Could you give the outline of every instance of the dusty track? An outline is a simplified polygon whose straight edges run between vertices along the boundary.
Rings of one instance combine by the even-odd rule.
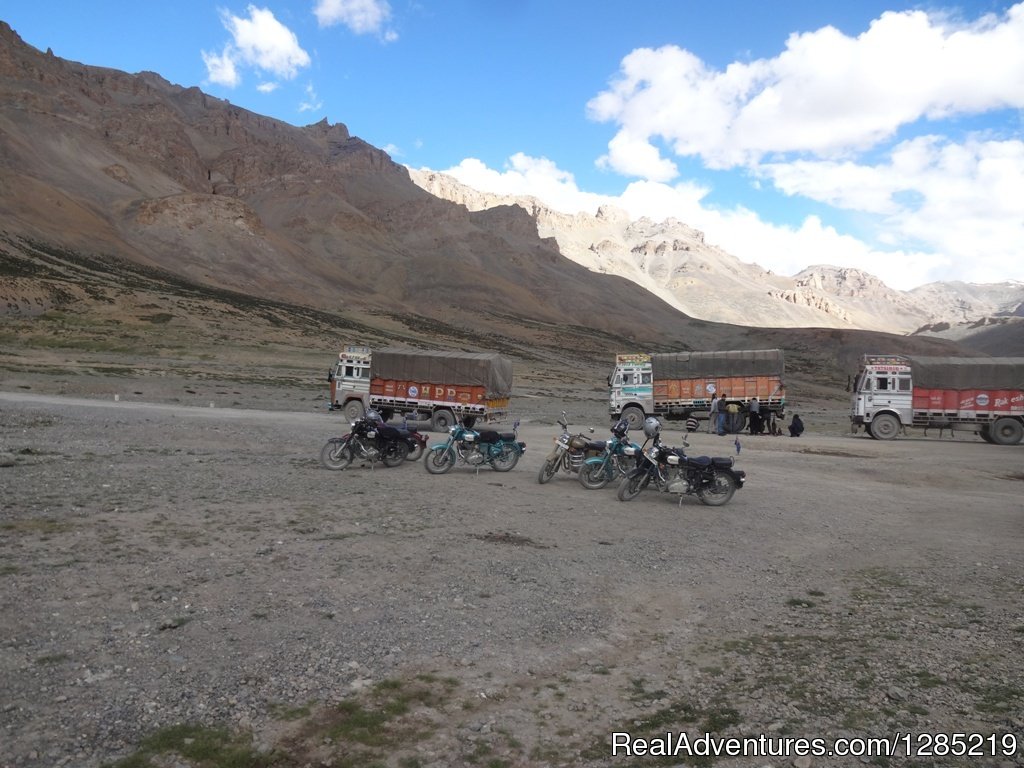
[[[885,736],[901,731],[1012,732],[1024,745],[1024,669],[1022,447],[1000,448],[972,440],[903,439],[885,444],[832,430],[799,438],[742,437],[739,461],[751,481],[721,510],[650,493],[624,505],[611,490],[587,491],[565,474],[540,487],[535,476],[552,439],[559,402],[535,399],[521,433],[529,452],[510,474],[462,469],[432,477],[419,464],[331,473],[317,464],[318,448],[341,427],[334,415],[42,397],[0,392],[0,446],[15,462],[0,469],[0,582],[3,766],[93,766],[129,754],[147,733],[181,721],[240,728],[267,754],[274,745],[338,765],[622,765],[606,748],[611,732],[712,731],[718,735]],[[282,715],[370,695],[382,681],[444,680],[443,690],[413,712],[415,737],[396,729],[385,747],[296,737],[306,720]],[[734,453],[732,438],[694,434],[690,453]],[[583,401],[574,416],[605,431],[601,409]],[[718,759],[720,766],[789,765],[793,759]],[[812,765],[861,765],[856,758],[817,758]],[[1014,765],[1017,758],[1001,756],[961,764]],[[888,765],[932,765],[892,758]]]

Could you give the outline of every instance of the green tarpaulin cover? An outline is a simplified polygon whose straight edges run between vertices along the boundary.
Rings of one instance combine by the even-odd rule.
[[[972,358],[950,357],[923,357],[911,356],[910,360],[914,386],[932,389],[982,389],[989,390],[1012,389],[1024,389],[1024,358]]]
[[[511,394],[513,374],[511,360],[495,353],[473,353],[413,350],[396,348],[386,348],[373,351],[371,361],[371,377],[378,378],[412,381],[419,383],[483,386],[489,396],[503,397]]]
[[[737,376],[748,375],[753,376],[776,375],[782,377],[784,370],[784,358],[782,350],[776,349],[767,350],[742,350],[703,352],[687,352],[656,354],[651,354],[652,372],[655,380]]]

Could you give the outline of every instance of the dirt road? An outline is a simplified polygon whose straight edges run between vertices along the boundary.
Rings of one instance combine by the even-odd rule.
[[[535,477],[554,435],[559,402],[535,399],[519,435],[527,442],[527,456],[508,474],[458,468],[446,476],[429,476],[421,464],[330,473],[316,461],[322,442],[339,431],[341,420],[327,413],[254,411],[36,396],[0,392],[0,450],[13,466],[0,467],[1,766],[97,766],[135,753],[151,734],[179,723],[226,727],[250,739],[259,758],[275,765],[513,766],[650,764],[610,753],[612,733],[654,738],[667,733],[823,738],[947,732],[1014,735],[1017,752],[1004,755],[1004,741],[982,742],[986,757],[875,761],[882,765],[1017,765],[1024,745],[1024,508],[1024,446],[1001,448],[972,439],[903,439],[885,443],[832,430],[799,438],[742,437],[738,463],[750,480],[723,509],[651,493],[622,504],[611,489],[589,492],[566,474],[541,487]],[[736,455],[733,439],[696,433],[689,452]],[[718,766],[793,765],[791,756],[711,759]],[[337,724],[355,722],[354,701],[362,714],[378,713],[379,739]],[[570,416],[607,432],[599,405],[576,403]],[[818,756],[800,765],[862,765],[860,758]]]

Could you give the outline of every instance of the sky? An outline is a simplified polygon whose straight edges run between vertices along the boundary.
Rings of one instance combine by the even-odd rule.
[[[635,218],[675,219],[705,232],[706,242],[783,276],[820,263],[862,269],[903,291],[933,281],[997,282],[1024,279],[1024,4],[980,0],[955,4],[817,0],[706,2],[702,0],[302,0],[142,2],[137,0],[2,0],[0,15],[28,44],[66,59],[133,72],[149,71],[299,127],[321,120],[339,124],[410,168],[437,170],[485,192],[535,196],[557,211],[595,213],[600,205],[618,206]]]

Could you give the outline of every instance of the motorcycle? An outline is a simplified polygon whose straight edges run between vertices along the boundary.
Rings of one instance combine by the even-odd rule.
[[[573,435],[569,432],[566,412],[564,410],[561,417],[557,422],[562,428],[562,433],[554,439],[555,445],[538,472],[538,483],[543,484],[549,482],[560,469],[570,474],[578,473],[587,458],[595,456],[604,451],[605,445],[603,441],[592,441],[581,433]],[[594,432],[592,427],[589,432]]]
[[[408,444],[409,450],[405,460],[409,461],[418,461],[426,449],[427,437],[418,431],[415,426],[409,426],[408,420],[404,419],[401,427],[397,427],[398,431],[402,438]]]
[[[683,495],[695,495],[704,505],[721,506],[730,501],[736,490],[744,485],[746,475],[744,471],[733,469],[734,461],[732,457],[687,456],[683,449],[675,449],[661,444],[659,423],[656,429],[649,430],[646,421],[644,431],[649,439],[642,450],[636,453],[637,466],[626,475],[619,485],[618,498],[622,501],[632,500],[645,488],[653,487],[660,492],[679,494],[681,504]],[[684,448],[690,445],[684,440]]]
[[[320,452],[320,460],[324,467],[333,470],[344,470],[356,459],[368,461],[372,467],[378,460],[388,467],[398,466],[405,461],[410,452],[410,444],[418,441],[408,431],[404,432],[398,428],[385,425],[377,412],[371,409],[361,418],[352,423],[350,431],[341,437],[329,439]]]
[[[640,446],[627,439],[629,422],[623,418],[612,427],[612,438],[604,443],[604,449],[601,455],[586,459],[578,474],[580,484],[585,488],[595,490],[603,488],[616,478],[626,476],[636,465],[635,453],[640,450]],[[632,449],[629,454],[626,449]]]
[[[526,443],[517,439],[519,420],[514,423],[512,432],[500,432],[493,430],[472,430],[472,421],[468,419],[457,423],[449,428],[449,436],[446,442],[431,446],[424,458],[426,470],[432,474],[442,474],[451,470],[458,462],[478,468],[486,463],[497,472],[506,472],[514,468],[525,451]]]

